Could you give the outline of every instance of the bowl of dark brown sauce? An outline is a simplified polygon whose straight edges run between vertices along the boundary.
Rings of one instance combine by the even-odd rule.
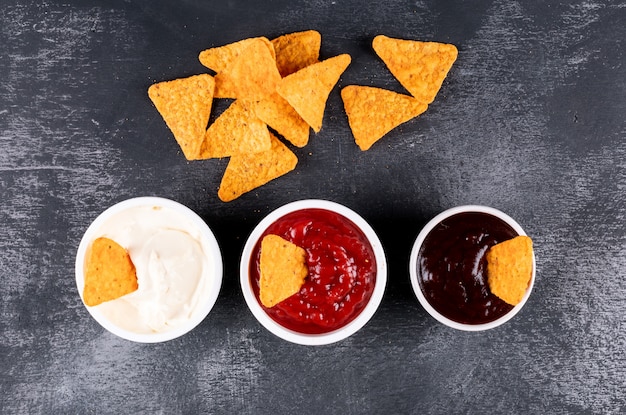
[[[416,239],[410,257],[410,273],[411,283],[416,296],[426,311],[439,322],[456,329],[468,331],[479,331],[494,328],[508,321],[521,310],[530,295],[535,280],[535,266],[534,253],[532,259],[532,273],[529,285],[521,302],[515,305],[508,304],[490,291],[487,279],[487,267],[486,252],[490,247],[518,236],[526,234],[520,225],[508,215],[494,208],[478,205],[466,205],[452,208],[440,213],[427,223]]]

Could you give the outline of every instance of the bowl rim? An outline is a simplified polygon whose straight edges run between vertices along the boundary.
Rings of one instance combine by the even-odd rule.
[[[260,221],[249,235],[242,252],[240,264],[240,283],[244,298],[250,310],[259,323],[272,333],[280,338],[296,344],[312,346],[319,346],[334,343],[345,339],[357,332],[372,318],[382,301],[387,281],[387,264],[382,243],[373,229],[358,213],[343,205],[332,201],[320,199],[304,199],[288,203],[273,210]],[[374,289],[366,306],[356,318],[344,326],[330,332],[318,334],[305,334],[284,327],[269,317],[262,308],[252,290],[249,278],[249,265],[253,249],[259,238],[269,225],[289,213],[305,209],[320,209],[334,212],[353,222],[365,235],[373,249],[377,264],[377,271]]]
[[[445,219],[460,213],[473,212],[490,214],[502,220],[512,227],[521,237],[527,235],[519,223],[505,213],[495,208],[483,205],[461,205],[444,210],[429,220],[419,233],[413,245],[410,256],[409,265],[409,269],[410,281],[414,292],[419,302],[428,314],[444,325],[458,330],[469,331],[483,331],[495,328],[507,322],[515,316],[523,307],[529,298],[534,285],[536,273],[536,267],[534,249],[532,256],[532,270],[530,283],[520,303],[514,306],[513,309],[503,316],[491,322],[476,324],[459,323],[446,317],[437,311],[428,301],[424,295],[420,286],[417,270],[417,265],[420,248],[424,240],[433,228]]]
[[[110,206],[98,215],[91,223],[83,234],[76,253],[75,268],[75,275],[77,290],[83,304],[91,316],[104,328],[111,333],[126,340],[139,343],[159,343],[175,339],[189,332],[199,325],[209,314],[216,302],[221,288],[223,276],[223,261],[221,251],[215,235],[206,222],[195,212],[185,205],[170,199],[154,196],[138,196],[118,202]],[[153,333],[138,333],[118,327],[109,320],[95,307],[90,307],[85,304],[83,299],[84,277],[84,265],[87,249],[91,242],[95,239],[100,228],[108,219],[125,210],[143,206],[157,206],[168,208],[185,217],[197,228],[212,257],[213,276],[208,296],[204,297],[200,311],[186,324],[165,332]]]

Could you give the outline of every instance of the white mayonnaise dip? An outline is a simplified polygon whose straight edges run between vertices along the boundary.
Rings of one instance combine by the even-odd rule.
[[[138,290],[115,300],[109,301],[96,306],[104,317],[120,328],[139,334],[161,332],[166,332],[186,323],[198,313],[201,300],[210,294],[211,282],[215,277],[210,261],[216,260],[209,257],[209,250],[204,244],[200,233],[189,220],[179,213],[166,207],[137,206],[121,211],[107,219],[100,227],[96,235],[110,238],[128,250],[131,259],[135,266],[138,280]]]

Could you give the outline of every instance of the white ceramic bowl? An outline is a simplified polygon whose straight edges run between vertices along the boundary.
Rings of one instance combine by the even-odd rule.
[[[387,277],[387,266],[382,244],[372,228],[363,218],[349,208],[331,201],[312,199],[314,200],[301,200],[287,204],[275,210],[265,217],[255,228],[249,237],[244,247],[240,264],[240,282],[245,300],[252,313],[265,328],[275,335],[290,342],[303,345],[325,345],[345,339],[358,331],[372,318],[382,299],[386,285]],[[264,310],[255,295],[250,281],[249,268],[253,251],[264,231],[277,220],[290,213],[306,209],[321,209],[333,212],[350,220],[364,233],[372,248],[376,259],[376,277],[374,289],[368,303],[356,318],[342,327],[330,332],[318,334],[305,334],[284,327],[271,318]]]
[[[450,217],[461,213],[470,212],[476,212],[490,214],[502,220],[510,226],[520,235],[526,235],[523,229],[516,221],[506,214],[496,209],[490,207],[478,205],[465,205],[448,209],[439,214],[428,222],[418,235],[412,249],[409,264],[409,271],[412,288],[418,300],[425,310],[434,318],[445,325],[459,330],[470,331],[481,331],[491,329],[499,326],[505,323],[515,316],[523,307],[530,295],[535,281],[535,257],[533,251],[533,260],[531,280],[522,301],[516,305],[507,313],[501,317],[491,322],[478,324],[470,324],[460,323],[444,316],[431,305],[423,293],[419,280],[418,269],[419,253],[423,242],[430,232],[441,222]]]
[[[135,323],[131,321],[119,321],[110,317],[111,307],[119,307],[118,299],[93,307],[85,306],[92,317],[103,327],[110,332],[127,340],[143,343],[154,343],[167,341],[183,335],[193,329],[204,320],[216,302],[222,283],[223,266],[221,252],[215,237],[209,227],[197,214],[187,207],[175,201],[158,197],[137,197],[120,202],[108,208],[97,217],[87,229],[78,247],[75,265],[76,282],[79,295],[83,298],[85,261],[89,246],[97,237],[106,236],[116,239],[108,234],[115,231],[121,239],[136,240],[136,234],[149,234],[155,223],[163,222],[158,229],[185,228],[194,239],[193,246],[200,247],[198,252],[203,252],[205,261],[203,282],[198,284],[193,302],[193,311],[169,326],[158,331],[139,329],[125,325]],[[128,215],[133,215],[132,223],[138,223],[137,228],[126,227]],[[138,291],[143,290],[139,275],[139,265],[136,263],[140,287]],[[117,308],[126,311],[120,314],[127,320],[133,320],[126,317],[127,308]],[[138,252],[144,242],[142,238],[140,242],[136,242]],[[133,252],[129,249],[132,261]],[[169,300],[166,293],[163,298]],[[122,242],[115,240],[123,246]]]

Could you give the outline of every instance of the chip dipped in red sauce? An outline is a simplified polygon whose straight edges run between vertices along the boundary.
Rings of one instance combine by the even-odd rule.
[[[284,327],[301,333],[312,334],[327,333],[340,328],[353,321],[366,306],[374,290],[377,266],[373,249],[364,233],[352,222],[344,216],[325,209],[310,208],[296,211],[286,214],[274,222],[264,231],[262,236],[273,234],[280,236],[305,250],[308,275],[299,292],[270,308],[263,307],[266,313],[275,321]],[[260,242],[254,247],[251,257],[249,274],[253,291],[258,301],[259,295],[260,263]]]

